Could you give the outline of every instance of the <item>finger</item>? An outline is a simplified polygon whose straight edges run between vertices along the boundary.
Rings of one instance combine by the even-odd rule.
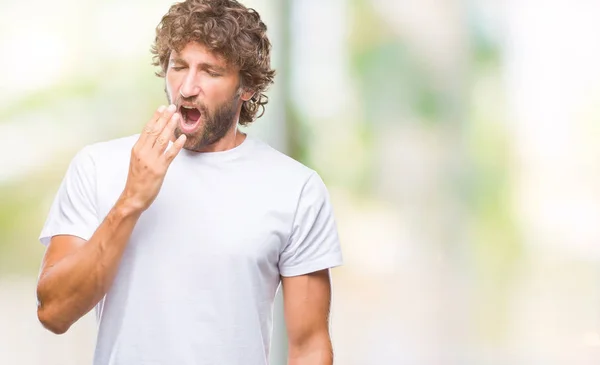
[[[186,135],[182,133],[177,139],[171,146],[164,154],[164,157],[167,164],[168,167],[174,159],[179,153],[183,147],[185,143],[186,139]]]
[[[174,113],[171,117],[169,121],[160,134],[157,138],[153,146],[153,147],[160,155],[164,152],[173,133],[179,121],[180,116],[179,113]]]
[[[176,107],[173,103],[167,107],[167,108],[159,118],[156,123],[155,126],[154,135],[157,137],[163,130],[171,118],[172,116],[176,111]],[[156,141],[152,140],[153,144]]]
[[[180,122],[182,117],[180,113],[175,113],[163,131],[164,136],[168,139],[169,139],[173,136],[174,132],[177,127],[179,122]]]
[[[139,143],[145,143],[148,135],[150,131],[151,131],[158,120],[167,107],[163,105],[161,105],[154,113],[152,117],[144,127],[144,128],[138,140]]]
[[[175,105],[171,104],[165,109],[155,123],[150,126],[151,127],[145,129],[143,134],[145,135],[144,140],[144,144],[151,148],[154,144],[157,138],[163,130],[165,125],[175,111]]]

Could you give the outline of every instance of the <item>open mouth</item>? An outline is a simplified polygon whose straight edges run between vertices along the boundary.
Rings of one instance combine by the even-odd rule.
[[[179,109],[180,113],[183,118],[184,121],[188,124],[194,124],[200,119],[201,113],[197,108],[185,106],[181,106]]]
[[[188,134],[194,133],[199,127],[200,123],[201,113],[199,109],[191,106],[183,106],[183,105],[178,108],[181,116],[179,126],[183,133]]]

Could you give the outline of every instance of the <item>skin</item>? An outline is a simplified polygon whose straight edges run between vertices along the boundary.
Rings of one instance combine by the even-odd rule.
[[[172,52],[169,58],[169,63],[166,75],[166,91],[168,99],[174,101],[179,105],[183,103],[192,104],[203,112],[200,119],[200,125],[192,134],[186,134],[188,138],[184,148],[200,152],[211,152],[222,151],[233,148],[238,145],[245,139],[245,135],[237,132],[237,123],[243,102],[248,100],[253,96],[254,92],[250,90],[243,90],[240,85],[239,69],[227,64],[224,59],[209,51],[202,44],[191,42],[179,52]],[[230,108],[234,109],[232,114],[226,111],[220,117],[230,117],[223,120],[215,117],[219,112]],[[222,135],[210,135],[213,130],[222,128],[226,127]],[[181,122],[175,130],[175,138],[181,134]]]
[[[284,313],[288,337],[288,365],[333,365],[333,352],[329,330],[329,318],[331,295],[331,286],[329,273],[327,269],[305,275],[290,277],[282,277],[282,283],[284,303]]]
[[[37,287],[38,307],[38,318],[45,328],[57,334],[64,333],[103,298],[111,286],[133,229],[142,213],[152,204],[160,189],[170,164],[182,148],[203,152],[223,151],[236,147],[244,141],[245,135],[237,132],[237,122],[242,104],[253,96],[253,91],[240,88],[239,69],[233,67],[198,43],[190,43],[179,52],[173,52],[166,75],[166,91],[170,101],[193,104],[204,108],[200,123],[194,132],[181,134],[182,119],[174,105],[159,108],[147,124],[133,148],[127,181],[122,194],[99,227],[88,241],[69,235],[59,235],[52,238],[43,259]],[[331,365],[333,361],[328,319],[330,307],[331,289],[328,269],[314,273],[293,277],[282,277],[285,318],[289,341],[289,365]],[[215,129],[209,123],[217,123],[216,127],[228,126],[215,142],[205,136]],[[233,113],[219,113],[233,105]],[[169,140],[174,141],[173,145],[167,150]]]

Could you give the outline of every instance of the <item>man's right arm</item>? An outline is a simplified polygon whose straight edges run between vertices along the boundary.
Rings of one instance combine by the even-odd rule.
[[[71,325],[88,312],[101,300],[110,287],[115,276],[124,251],[133,229],[139,217],[141,212],[130,207],[123,201],[119,201],[108,214],[88,242],[76,236],[64,235],[57,235],[52,238],[45,254],[37,287],[38,307],[37,311],[40,322],[49,330],[57,334],[61,334],[67,331]]]
[[[37,287],[38,307],[38,317],[44,327],[57,334],[65,333],[72,324],[92,309],[104,296],[111,286],[118,269],[125,247],[140,216],[152,203],[160,190],[168,167],[185,143],[185,135],[181,135],[168,150],[166,148],[176,126],[178,118],[173,105],[167,109],[159,109],[147,125],[132,149],[128,176],[124,191],[103,221],[98,227],[88,241],[72,235],[54,235],[51,239],[43,260]]]

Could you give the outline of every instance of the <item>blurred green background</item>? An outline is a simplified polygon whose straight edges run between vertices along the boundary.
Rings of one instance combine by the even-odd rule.
[[[599,362],[600,156],[600,81],[599,2],[456,0],[247,0],[243,3],[258,10],[267,24],[273,45],[273,65],[278,71],[265,115],[245,130],[320,172],[331,191],[346,264],[335,271],[332,325],[337,365],[487,364],[595,364]],[[0,364],[90,364],[95,326],[93,316],[87,316],[61,337],[43,330],[35,316],[35,284],[44,248],[36,241],[54,195],[72,156],[86,144],[137,133],[158,105],[165,103],[163,79],[155,78],[149,50],[157,23],[173,2],[161,0],[81,1],[2,0],[0,19],[0,71],[0,337]]]

